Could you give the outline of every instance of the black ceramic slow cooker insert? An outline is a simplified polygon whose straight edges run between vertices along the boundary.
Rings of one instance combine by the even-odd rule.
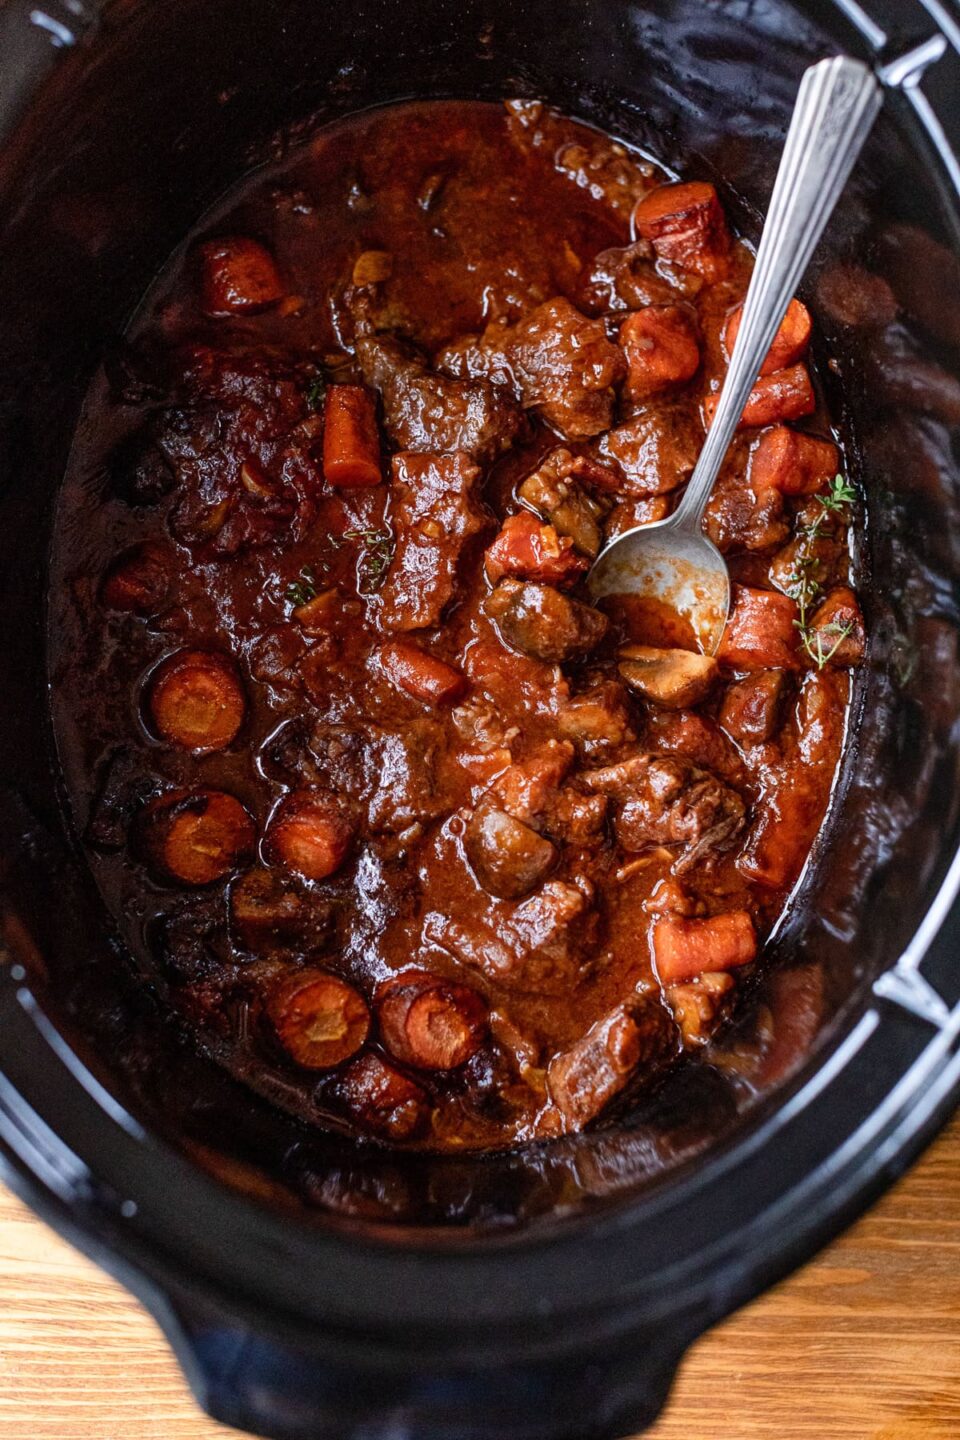
[[[911,1161],[960,1096],[960,853],[960,666],[957,655],[960,504],[960,10],[952,0],[529,0],[522,6],[491,0],[369,0],[344,8],[306,0],[61,0],[47,7],[0,0],[0,1020],[0,1150],[4,1175],[50,1223],[130,1285],[162,1323],[203,1405],[220,1419],[281,1440],[598,1440],[638,1431],[658,1413],[681,1353],[702,1330],[807,1257]],[[832,1017],[798,1070],[753,1104],[707,1066],[683,1071],[657,1099],[608,1127],[546,1147],[488,1157],[401,1156],[302,1131],[194,1054],[135,984],[65,816],[49,720],[44,591],[50,523],[79,406],[95,368],[127,363],[117,338],[168,253],[237,177],[317,126],[362,108],[411,97],[537,96],[717,182],[740,229],[756,238],[802,69],[837,51],[867,58],[886,82],[884,112],[806,281],[856,480],[867,499],[857,587],[865,595],[872,648],[856,687],[852,735],[830,820],[777,941],[781,975],[815,966],[827,977]],[[884,276],[901,310],[881,328],[817,310],[817,275],[840,260]]]

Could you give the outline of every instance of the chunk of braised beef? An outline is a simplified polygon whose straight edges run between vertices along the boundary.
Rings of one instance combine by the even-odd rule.
[[[518,819],[539,829],[543,828],[562,783],[568,775],[573,764],[574,750],[570,743],[550,739],[522,760],[510,765],[493,783],[491,791],[503,808]]]
[[[645,1002],[621,1004],[595,1022],[571,1048],[554,1057],[548,1068],[547,1084],[550,1097],[560,1113],[564,1132],[577,1131],[597,1117],[641,1069],[656,1072],[673,1057],[678,1048],[677,1029],[669,1014],[656,999]]]
[[[406,451],[393,457],[390,516],[396,539],[393,557],[379,596],[379,621],[386,630],[407,631],[437,625],[456,591],[463,554],[473,538],[489,525],[489,516],[478,496],[480,470],[465,454],[422,455]]]
[[[609,431],[599,443],[599,455],[614,466],[621,478],[619,493],[625,496],[657,496],[667,494],[686,483],[693,471],[702,443],[702,432],[687,406],[661,405],[650,409]]]
[[[730,685],[724,694],[719,713],[720,724],[727,733],[740,743],[748,746],[768,742],[777,732],[787,678],[786,672],[778,670],[760,670]]]
[[[605,538],[607,543],[630,530],[643,525],[655,523],[667,517],[671,509],[671,497],[667,495],[641,495],[623,500],[614,507],[607,518],[605,526]]]
[[[375,834],[400,835],[412,827],[434,819],[452,804],[441,783],[442,720],[426,714],[412,717],[395,728],[369,721],[349,726],[323,720],[314,726],[309,738],[309,776],[312,782],[334,789],[351,800],[364,813],[367,830]]]
[[[797,533],[773,556],[768,573],[771,582],[786,595],[795,595],[803,586],[808,592],[812,589],[821,591],[843,577],[849,561],[844,532],[839,526],[821,522],[815,530],[804,523],[801,512]]]
[[[468,649],[464,657],[464,667],[472,682],[496,705],[504,711],[518,704],[536,714],[552,716],[568,697],[569,687],[559,666],[506,647],[495,637],[480,641]]]
[[[315,515],[323,476],[312,449],[319,434],[319,418],[310,414],[305,396],[312,369],[278,355],[193,349],[187,353],[182,371],[179,404],[166,412],[159,423],[157,441],[176,477],[177,489],[169,523],[177,539],[219,556],[302,536]]]
[[[336,1082],[336,1092],[341,1102],[353,1118],[380,1138],[393,1142],[401,1142],[413,1138],[425,1128],[429,1119],[429,1099],[422,1087],[375,1053],[369,1052],[352,1061]]]
[[[274,955],[294,952],[301,956],[309,956],[323,951],[331,935],[333,914],[330,904],[306,890],[294,876],[279,870],[256,867],[239,876],[231,885],[229,907],[231,934],[242,949],[257,955]]]
[[[557,663],[583,657],[596,647],[608,632],[609,622],[601,612],[546,585],[507,579],[500,582],[484,602],[485,613],[494,620],[504,641],[523,653],[548,662]]]
[[[578,550],[592,559],[598,554],[602,544],[602,531],[600,522],[606,507],[590,494],[575,477],[575,459],[567,449],[559,448],[550,452],[535,470],[521,484],[517,493],[522,501],[550,521],[559,534],[569,537]]]
[[[519,400],[520,393],[505,349],[510,333],[505,323],[493,321],[478,335],[468,335],[444,347],[434,358],[436,369],[458,380],[485,380],[507,391]]]
[[[649,241],[641,239],[623,247],[616,247],[598,253],[592,263],[581,286],[580,296],[585,308],[591,313],[638,310],[651,305],[668,304],[676,299],[676,289],[656,271],[653,249]]]
[[[603,769],[583,773],[580,781],[586,788],[612,797],[617,807],[614,825],[618,842],[629,852],[639,852],[651,845],[683,847],[674,867],[679,874],[701,863],[708,863],[733,844],[745,824],[745,806],[739,795],[710,773],[681,758],[641,755]]]
[[[790,518],[786,510],[783,494],[773,487],[755,488],[744,471],[744,456],[734,451],[732,460],[725,465],[715,485],[706,510],[704,523],[707,534],[722,553],[738,550],[761,551],[783,544],[790,532]]]
[[[459,379],[431,371],[424,358],[397,337],[371,334],[357,339],[356,352],[366,383],[380,393],[387,433],[400,449],[434,455],[460,452],[479,462],[487,463],[511,445],[523,423],[520,411],[508,393],[483,379]]]
[[[220,952],[224,929],[222,898],[202,896],[183,900],[159,918],[150,928],[150,944],[166,977],[176,985],[191,985],[216,979],[224,973],[223,957]]]
[[[508,990],[556,995],[572,992],[584,972],[594,948],[599,925],[592,886],[584,878],[577,883],[549,879],[538,892],[517,904],[509,919],[495,929],[474,923],[468,925],[431,911],[424,924],[424,938]]]
[[[850,587],[844,586],[831,591],[820,604],[811,618],[805,648],[808,657],[819,667],[825,664],[838,668],[856,666],[862,661],[866,647],[866,631],[862,613],[856,596]]]
[[[646,716],[641,741],[648,751],[684,757],[701,769],[711,772],[736,789],[743,787],[746,781],[745,767],[738,750],[712,717],[699,711],[686,710],[668,711],[651,708]]]
[[[612,421],[615,398],[614,388],[625,374],[625,360],[620,349],[609,341],[602,323],[584,316],[567,300],[559,297],[540,306],[515,327],[506,348],[526,408],[533,408],[563,437],[570,440],[590,438],[607,429]]]
[[[615,680],[598,679],[568,700],[558,711],[558,729],[567,739],[572,740],[583,755],[590,759],[600,759],[637,739],[629,699],[625,686]]]

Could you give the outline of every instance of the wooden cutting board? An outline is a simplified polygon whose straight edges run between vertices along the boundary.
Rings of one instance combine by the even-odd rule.
[[[810,1265],[704,1338],[691,1352],[682,1369],[665,1414],[646,1440],[960,1440],[960,1115],[910,1174],[861,1221]],[[125,1291],[49,1231],[9,1194],[0,1189],[0,1440],[224,1440],[230,1432],[200,1415],[156,1326]]]

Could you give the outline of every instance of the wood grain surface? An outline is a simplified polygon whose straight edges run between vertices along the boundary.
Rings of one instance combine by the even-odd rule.
[[[960,1435],[960,1120],[958,1116],[913,1171],[861,1221],[810,1265],[707,1336],[690,1352],[666,1410],[646,1440],[957,1440]],[[0,1440],[223,1440],[230,1432],[200,1414],[156,1326],[127,1293],[50,1232],[10,1195],[0,1189]]]

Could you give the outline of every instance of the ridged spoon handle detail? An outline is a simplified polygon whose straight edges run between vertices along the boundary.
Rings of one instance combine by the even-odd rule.
[[[712,488],[762,363],[879,110],[882,97],[879,81],[866,65],[849,57],[834,57],[810,67],[803,76],[777,176],[733,352],[712,423],[689,484],[673,520],[673,527],[698,533]]]

